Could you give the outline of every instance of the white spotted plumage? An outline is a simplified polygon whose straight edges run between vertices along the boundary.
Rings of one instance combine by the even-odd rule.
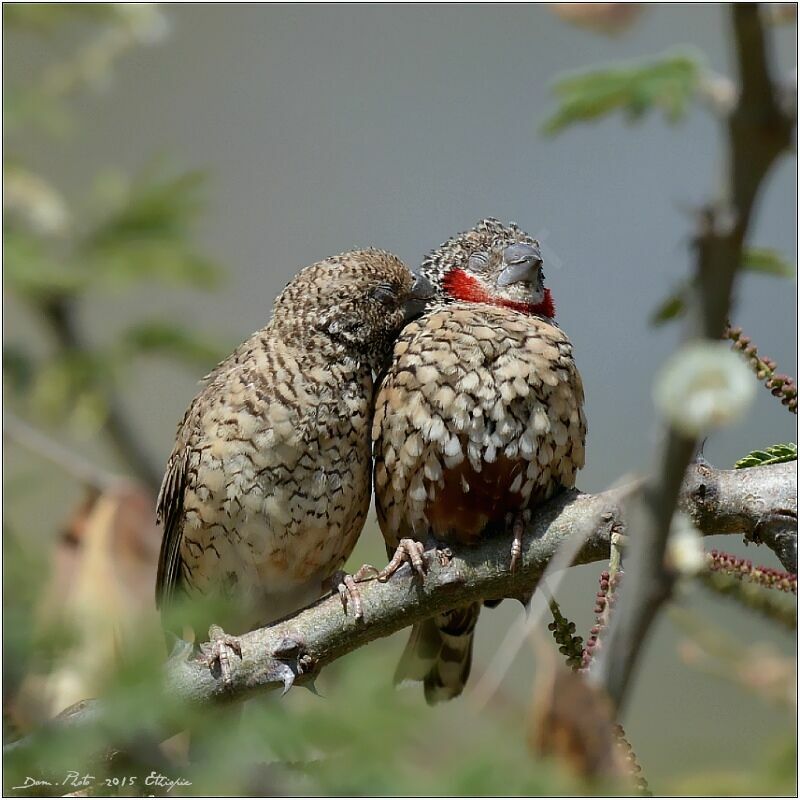
[[[563,487],[573,487],[577,470],[584,465],[585,418],[583,388],[567,335],[553,322],[554,306],[544,282],[538,243],[515,225],[486,218],[470,230],[451,238],[427,257],[419,270],[438,289],[438,301],[418,320],[405,328],[395,345],[392,362],[379,388],[372,431],[375,455],[374,482],[379,523],[390,553],[405,539],[426,540],[430,534],[443,543],[472,544],[498,528],[502,530],[509,514],[527,513]],[[424,681],[426,699],[431,703],[460,695],[470,670],[473,632],[481,605],[473,603],[414,626],[395,679]]]

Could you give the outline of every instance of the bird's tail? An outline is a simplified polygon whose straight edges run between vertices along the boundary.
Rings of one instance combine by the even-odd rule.
[[[423,681],[426,700],[430,705],[457,697],[463,690],[470,673],[474,631],[481,607],[478,602],[469,606],[449,611],[413,626],[411,634],[395,673],[395,683],[400,684],[406,681]]]

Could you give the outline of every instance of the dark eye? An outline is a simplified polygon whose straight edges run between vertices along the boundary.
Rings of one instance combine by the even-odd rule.
[[[372,298],[377,300],[385,305],[397,305],[397,294],[394,287],[388,284],[380,284],[372,290],[371,294]]]
[[[485,270],[488,265],[488,254],[481,252],[471,254],[468,263],[468,267],[471,272],[479,272]]]

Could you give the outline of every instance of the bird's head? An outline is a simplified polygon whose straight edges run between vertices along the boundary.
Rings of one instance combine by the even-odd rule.
[[[367,360],[378,371],[389,356],[394,339],[406,323],[422,313],[432,291],[426,279],[413,276],[399,258],[385,251],[370,248],[346,252],[306,267],[290,282],[275,302],[273,319],[276,325],[288,324],[301,333],[321,333],[351,355]]]
[[[427,279],[434,287],[437,300],[485,303],[552,319],[556,313],[550,290],[544,286],[543,260],[538,242],[513,223],[503,223],[493,218],[485,218],[469,230],[454,236],[429,254],[420,267],[419,274]]]

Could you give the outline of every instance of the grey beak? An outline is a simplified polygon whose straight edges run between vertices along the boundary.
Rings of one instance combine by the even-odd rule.
[[[416,275],[414,284],[404,303],[404,322],[409,322],[418,317],[423,313],[428,302],[433,298],[435,293],[434,288],[430,281],[422,275]]]
[[[538,246],[531,245],[524,243],[517,243],[506,248],[503,254],[503,262],[507,265],[499,275],[497,281],[497,286],[504,287],[522,281],[528,281],[534,283],[538,280],[538,274],[543,262],[542,256]]]

